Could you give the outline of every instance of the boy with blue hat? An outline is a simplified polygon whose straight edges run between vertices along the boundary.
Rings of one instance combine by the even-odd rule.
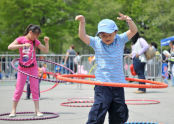
[[[76,16],[76,20],[80,21],[79,28],[79,36],[82,41],[93,48],[95,52],[95,58],[97,66],[96,73],[95,71],[96,80],[98,81],[105,82],[122,83],[126,83],[124,74],[123,69],[123,54],[125,43],[129,40],[136,34],[137,30],[137,28],[135,24],[130,17],[119,13],[120,17],[116,18],[120,20],[125,20],[128,24],[129,25],[129,29],[128,31],[121,34],[117,34],[118,28],[114,21],[109,19],[104,19],[99,22],[97,36],[93,37],[86,34],[85,25],[85,16],[81,15]],[[109,124],[122,124],[127,121],[128,117],[128,109],[126,103],[125,105],[124,88],[117,87],[113,87],[99,86],[96,85],[94,89],[95,91],[94,103],[92,108],[91,108],[88,119],[87,124],[103,124],[107,111],[109,114]]]

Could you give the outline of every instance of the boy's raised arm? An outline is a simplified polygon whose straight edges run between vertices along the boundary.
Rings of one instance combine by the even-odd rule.
[[[130,17],[121,13],[119,13],[119,16],[121,16],[116,18],[119,20],[124,20],[128,23],[129,27],[129,31],[128,29],[127,34],[129,40],[136,34],[138,30],[137,27]]]
[[[79,15],[77,16],[76,16],[75,20],[76,20],[80,21],[79,26],[79,36],[82,41],[88,45],[90,44],[90,37],[86,34],[85,23],[85,17],[83,15]]]

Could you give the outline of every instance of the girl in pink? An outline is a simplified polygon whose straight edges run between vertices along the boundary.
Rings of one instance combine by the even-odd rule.
[[[29,74],[36,76],[38,76],[38,68],[36,60],[35,48],[37,47],[38,48],[42,51],[46,53],[50,52],[49,51],[49,39],[48,37],[44,37],[44,39],[45,45],[42,45],[38,39],[39,36],[41,32],[41,30],[39,26],[30,24],[27,28],[25,32],[24,36],[19,37],[12,42],[8,47],[9,50],[12,50],[19,49],[20,56],[18,69]],[[11,114],[8,116],[13,117],[17,116],[16,115],[16,110],[18,102],[19,101],[22,94],[25,83],[26,82],[27,76],[19,72],[18,72],[17,76],[17,80],[16,87],[13,98],[13,105]],[[43,115],[39,110],[39,84],[38,79],[37,79],[30,77],[29,78],[30,82],[30,86],[35,107],[35,112],[37,116],[43,116]]]

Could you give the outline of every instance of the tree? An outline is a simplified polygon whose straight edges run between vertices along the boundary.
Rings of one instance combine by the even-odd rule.
[[[101,0],[62,0],[12,0],[0,0],[0,51],[6,52],[8,44],[12,42],[18,36],[22,35],[27,25],[33,23],[41,26],[42,33],[39,39],[42,41],[44,35],[50,36],[50,47],[51,53],[57,53],[61,54],[66,52],[66,50],[69,46],[73,44],[76,46],[76,50],[83,54],[88,53],[93,53],[93,50],[81,41],[78,36],[78,22],[74,21],[75,16],[81,14],[85,16],[86,20],[86,31],[90,36],[95,36],[97,29],[97,25],[99,21],[105,18],[111,19],[115,21],[119,28],[119,33],[125,32],[128,28],[127,24],[123,21],[116,20],[117,15],[118,17],[118,12],[121,12],[125,14],[130,16],[135,22],[138,28],[141,35],[146,38],[149,43],[153,41],[157,43],[160,47],[160,39],[173,35],[174,18],[174,10],[173,6],[174,4],[174,0],[145,0],[147,1],[141,0]],[[127,46],[131,45],[128,42]]]

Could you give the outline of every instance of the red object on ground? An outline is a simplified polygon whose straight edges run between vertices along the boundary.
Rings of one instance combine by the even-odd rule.
[[[137,75],[134,69],[134,67],[132,63],[130,66],[130,70],[132,75],[135,76]]]

